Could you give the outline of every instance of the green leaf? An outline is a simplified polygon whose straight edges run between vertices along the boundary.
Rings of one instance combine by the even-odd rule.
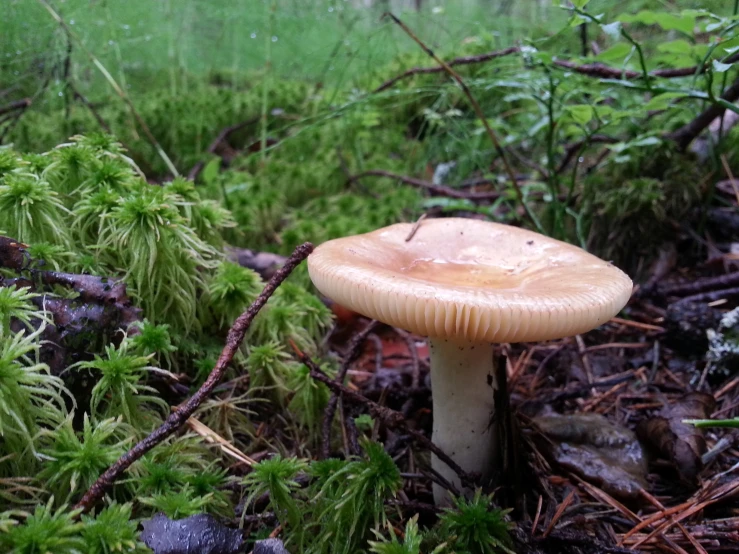
[[[657,50],[661,52],[668,53],[688,55],[692,54],[694,51],[694,46],[687,41],[683,39],[679,39],[671,41],[662,43],[657,46]]]
[[[594,111],[592,106],[580,104],[581,105],[575,105],[567,106],[566,110],[572,119],[577,123],[583,125],[588,123],[592,119]]]
[[[625,42],[619,42],[595,56],[595,59],[605,62],[619,62],[624,60],[633,50],[633,46]]]
[[[656,12],[647,10],[643,10],[634,15],[628,14],[621,14],[618,19],[622,22],[627,23],[641,23],[647,25],[652,25],[656,24],[665,30],[677,30],[689,35],[693,34],[696,20],[694,15],[690,13],[683,13],[679,15],[663,12]]]
[[[585,7],[589,0],[571,0],[571,2],[575,8],[581,9]]]
[[[201,175],[204,183],[207,185],[214,182],[218,175],[220,170],[221,160],[220,158],[214,158],[206,164],[203,170]]]
[[[672,101],[679,98],[683,98],[687,96],[687,93],[679,92],[667,92],[653,97],[643,108],[648,111],[655,110],[663,110],[668,108],[672,105]]]
[[[712,60],[713,71],[717,73],[723,73],[727,71],[732,68],[733,64],[729,64],[720,62],[717,60]]]

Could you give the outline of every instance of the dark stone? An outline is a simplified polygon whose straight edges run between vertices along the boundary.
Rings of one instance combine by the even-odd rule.
[[[243,539],[240,531],[225,526],[212,516],[207,514],[199,514],[180,520],[172,520],[162,513],[156,515],[151,519],[142,522],[143,530],[140,536],[141,540],[157,554],[238,554],[242,551]]]
[[[253,554],[289,554],[281,540],[274,538],[271,538],[258,541],[254,544]]]

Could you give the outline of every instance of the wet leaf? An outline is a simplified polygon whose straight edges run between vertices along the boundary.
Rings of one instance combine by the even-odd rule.
[[[664,457],[673,463],[682,481],[692,485],[697,484],[698,476],[703,467],[701,457],[706,451],[706,443],[702,430],[683,422],[689,419],[708,419],[715,408],[715,399],[710,394],[694,392],[686,395],[664,408],[659,416],[642,421],[637,429],[639,437],[646,443],[652,446]]]
[[[210,514],[199,514],[180,520],[172,520],[163,514],[157,514],[152,519],[142,522],[143,529],[140,539],[157,554],[236,554],[242,552],[243,539],[240,531],[226,527]]]
[[[640,492],[646,485],[647,462],[644,454],[635,434],[630,430],[611,422],[597,414],[574,414],[562,416],[550,416],[534,418],[533,422],[548,440],[544,445],[544,451],[548,458],[557,465],[580,476],[587,481],[595,484],[614,497],[633,499],[639,496]]]

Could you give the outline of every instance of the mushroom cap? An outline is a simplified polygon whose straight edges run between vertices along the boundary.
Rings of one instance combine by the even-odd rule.
[[[414,224],[397,224],[365,234],[331,240],[317,247],[307,260],[310,278],[320,292],[338,303],[363,315],[425,336],[463,341],[494,342],[538,341],[570,336],[591,330],[607,321],[621,310],[631,295],[633,283],[621,270],[575,246],[526,230],[506,225],[463,218],[424,219],[411,240],[406,240]]]

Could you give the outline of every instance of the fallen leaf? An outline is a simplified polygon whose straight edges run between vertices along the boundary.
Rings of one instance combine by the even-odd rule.
[[[637,428],[637,433],[642,440],[653,447],[674,465],[680,477],[684,482],[693,486],[697,484],[699,474],[703,467],[701,458],[707,449],[703,431],[682,421],[688,419],[708,419],[715,408],[715,399],[710,394],[694,392],[686,395],[679,399],[674,403],[664,408],[659,416],[650,418],[641,422]]]
[[[532,419],[537,428],[548,440],[543,442],[543,449],[548,458],[557,465],[596,485],[612,496],[624,499],[636,499],[646,484],[647,462],[636,435],[629,429],[613,423],[599,414],[574,414],[568,415],[539,417]]]

